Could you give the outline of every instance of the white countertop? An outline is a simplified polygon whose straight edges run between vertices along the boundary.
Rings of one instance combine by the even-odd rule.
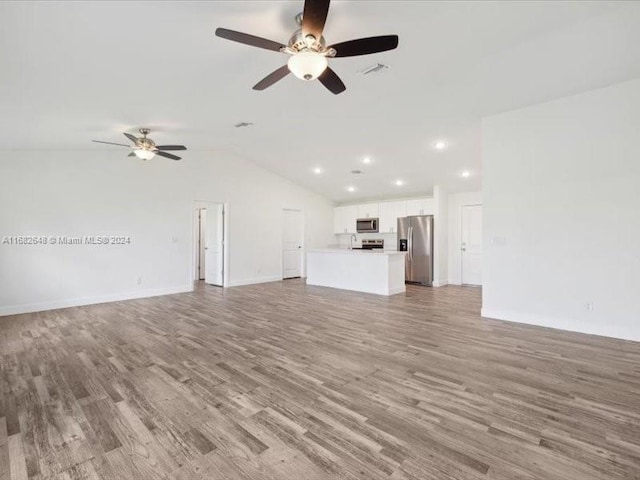
[[[383,255],[391,256],[394,255],[404,255],[407,253],[394,250],[379,250],[381,249],[373,250],[352,249],[344,248],[320,248],[318,249],[312,249],[308,250],[308,253],[334,253],[339,254],[362,255],[376,255],[374,256]]]

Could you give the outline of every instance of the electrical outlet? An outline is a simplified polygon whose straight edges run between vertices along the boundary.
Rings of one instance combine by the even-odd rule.
[[[143,278],[141,277],[137,277],[137,285],[141,285],[143,282]]]
[[[594,306],[593,302],[589,302],[585,303],[585,308],[587,311],[592,312],[594,310]]]

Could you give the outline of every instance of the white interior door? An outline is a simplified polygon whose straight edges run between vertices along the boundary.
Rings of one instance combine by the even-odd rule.
[[[462,283],[470,285],[482,285],[482,205],[462,206],[462,242],[461,246],[462,254]]]
[[[302,212],[294,210],[284,210],[283,227],[283,279],[301,277],[302,273],[302,257],[303,233]]]
[[[207,206],[205,213],[206,217],[205,226],[205,283],[219,286],[223,286],[223,263],[224,241],[224,216],[222,204],[212,204]]]
[[[206,208],[198,209],[199,217],[199,227],[198,256],[198,280],[205,280],[206,251]]]

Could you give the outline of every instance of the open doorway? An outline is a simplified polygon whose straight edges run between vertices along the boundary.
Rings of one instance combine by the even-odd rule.
[[[209,202],[197,202],[196,208],[195,254],[195,280],[202,281],[208,285],[225,286],[225,252],[226,248],[225,235],[225,204]]]
[[[302,276],[303,264],[303,243],[304,235],[302,213],[300,210],[283,209],[283,279],[298,278]]]

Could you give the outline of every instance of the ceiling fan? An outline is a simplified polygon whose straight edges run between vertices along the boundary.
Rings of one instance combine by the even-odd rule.
[[[273,72],[255,85],[253,90],[264,90],[291,73],[302,80],[309,81],[317,79],[329,90],[336,95],[346,90],[346,86],[338,76],[328,65],[328,58],[349,57],[377,53],[395,49],[398,45],[398,35],[391,35],[363,38],[344,42],[327,46],[323,35],[323,31],[329,10],[330,0],[305,0],[303,12],[295,18],[301,27],[291,37],[287,45],[244,33],[222,28],[218,28],[215,33],[219,37],[244,44],[291,55],[287,64]]]
[[[151,130],[147,128],[140,128],[139,131],[142,137],[138,138],[131,134],[125,132],[124,135],[135,144],[131,145],[103,141],[93,140],[93,142],[98,143],[121,146],[131,148],[134,150],[127,156],[135,156],[144,160],[150,160],[156,155],[168,158],[174,160],[179,160],[182,158],[166,152],[167,151],[187,150],[187,148],[182,145],[156,145],[154,141],[147,137]]]

